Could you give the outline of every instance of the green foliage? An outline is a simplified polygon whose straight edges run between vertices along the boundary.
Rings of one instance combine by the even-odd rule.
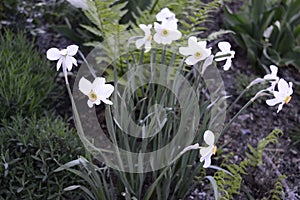
[[[282,180],[288,178],[284,175],[283,175],[279,177],[278,177],[274,185],[274,187],[271,191],[272,197],[271,195],[271,199],[275,200],[279,200],[283,198],[282,197],[284,190],[282,183]]]
[[[264,138],[259,141],[256,149],[248,144],[249,152],[246,153],[247,158],[239,164],[227,164],[225,160],[221,165],[222,169],[223,168],[229,171],[228,172],[221,170],[217,171],[214,175],[215,180],[217,181],[218,189],[221,194],[221,199],[233,199],[233,195],[238,194],[240,190],[243,178],[241,177],[247,173],[247,167],[254,167],[258,166],[262,164],[262,160],[263,152],[267,145],[272,143],[273,144],[278,143],[278,138],[282,133],[279,129],[275,129],[265,138]],[[278,191],[277,190],[280,186],[276,184],[274,191]],[[275,192],[277,194],[279,194]]]
[[[42,108],[46,106],[49,102],[46,100],[50,92],[54,88],[53,75],[53,69],[51,69],[45,57],[40,55],[40,53],[34,48],[33,43],[28,42],[24,34],[22,33],[15,35],[10,31],[5,31],[0,37],[0,111],[0,115],[4,118],[13,115],[17,113],[29,115],[33,113],[42,113]]]
[[[112,177],[110,171],[107,167],[100,168],[96,165],[82,157],[81,158],[66,163],[55,170],[55,172],[60,172],[64,170],[72,173],[85,182],[81,184],[76,183],[76,185],[71,185],[65,188],[64,187],[64,191],[72,191],[77,189],[81,189],[86,195],[87,199],[95,200],[97,199],[101,200],[103,199],[108,200],[112,200],[116,199],[116,193],[113,187]],[[78,170],[72,167],[79,166]],[[84,186],[88,185],[89,187]]]
[[[234,79],[234,88],[236,89],[237,93],[237,94],[241,94],[250,83],[257,78],[256,76],[252,75],[247,75],[242,73],[238,73],[240,74]],[[266,88],[266,85],[264,84],[256,84],[248,89],[246,93],[242,96],[242,99],[247,101],[256,95],[257,91],[258,91],[262,90]],[[259,102],[262,100],[258,99],[256,100]]]
[[[64,123],[62,119],[53,117],[49,114],[39,119],[34,114],[32,117],[26,118],[19,116],[12,118],[12,122],[9,120],[4,120],[0,131],[0,196],[4,199],[74,199],[82,196],[77,193],[71,193],[65,194],[63,188],[73,183],[81,181],[70,173],[66,172],[54,173],[53,171],[60,166],[56,162],[63,163],[76,158],[80,155],[84,154],[84,148],[75,132],[69,129],[67,124]]]
[[[258,1],[254,0],[245,1],[244,5],[239,13],[235,14],[231,12],[228,7],[225,10],[225,24],[227,28],[235,32],[234,38],[237,44],[246,50],[249,58],[253,65],[258,65],[265,68],[271,64],[275,64],[278,66],[285,66],[292,65],[296,67],[300,70],[300,64],[299,59],[300,53],[299,49],[300,49],[299,43],[300,25],[299,26],[300,18],[299,12],[300,6],[300,1],[294,0],[279,0],[275,1],[267,0]],[[272,25],[273,30],[269,38],[264,38],[263,35],[264,31]],[[276,20],[280,23],[279,27],[275,24]]]
[[[137,20],[137,24],[151,24],[156,21],[155,15],[163,8],[167,7],[176,14],[176,18],[179,19],[180,26],[180,30],[183,34],[190,35],[194,35],[202,31],[208,29],[204,25],[205,22],[209,22],[213,23],[213,20],[209,17],[215,12],[223,5],[223,1],[219,0],[213,0],[207,3],[203,3],[202,1],[189,0],[185,1],[179,0],[170,1],[166,0],[156,0],[153,4],[151,10],[149,9],[142,12]]]
[[[125,5],[124,10],[128,10],[127,11],[123,16],[120,22],[122,24],[126,24],[131,22],[135,23],[135,18],[139,16],[141,12],[139,11],[142,11],[146,9],[151,5],[153,0],[146,0],[148,1],[142,0],[121,0],[117,3],[122,3],[127,2],[126,7]]]
[[[99,37],[102,37],[104,40],[106,35],[112,36],[113,35],[118,35],[127,29],[128,25],[121,25],[119,22],[120,20],[126,12],[127,11],[122,9],[126,6],[126,2],[122,3],[118,3],[118,0],[109,1],[97,0],[93,1],[89,0],[87,1],[89,8],[89,9],[85,11],[85,14],[90,21],[91,21],[94,26],[82,25],[83,28]],[[97,46],[97,42],[96,45],[94,44],[93,46]]]

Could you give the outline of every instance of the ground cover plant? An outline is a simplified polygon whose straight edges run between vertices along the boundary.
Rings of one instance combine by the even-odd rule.
[[[94,36],[88,38],[83,36],[71,41],[65,40],[57,41],[50,45],[41,45],[44,52],[41,57],[47,57],[51,62],[47,72],[66,92],[51,97],[52,104],[48,104],[49,99],[48,94],[42,102],[57,109],[51,115],[39,108],[28,114],[18,113],[19,109],[3,118],[1,124],[1,151],[2,156],[0,181],[14,183],[2,188],[4,198],[9,199],[13,198],[110,199],[297,199],[297,163],[297,142],[291,142],[290,138],[298,128],[296,124],[299,119],[297,78],[272,61],[264,65],[266,72],[257,73],[245,68],[248,64],[238,48],[228,37],[231,31],[223,30],[212,32],[206,28],[222,17],[222,1],[212,1],[208,3],[178,0],[170,3],[162,0],[148,2],[132,9],[132,1],[126,1],[68,0],[73,9],[83,13],[90,22],[84,21],[80,26]],[[95,48],[88,55],[82,44]],[[19,150],[25,146],[26,151],[20,157]],[[29,185],[33,179],[41,180],[35,184]],[[69,25],[68,31],[61,29],[63,35],[71,30]],[[81,142],[74,134],[74,126]],[[64,121],[71,122],[70,129]],[[24,168],[14,167],[19,165],[28,166]],[[68,118],[61,119],[58,114]],[[45,44],[37,41],[37,45]],[[12,65],[18,61],[12,60]],[[87,153],[83,152],[83,145]]]

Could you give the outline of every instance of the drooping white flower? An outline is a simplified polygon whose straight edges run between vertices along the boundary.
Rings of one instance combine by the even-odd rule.
[[[175,14],[168,9],[169,8],[165,8],[161,10],[156,16],[157,21],[162,22],[162,25],[171,26],[175,28],[173,29],[177,29],[177,25],[178,19],[176,19]]]
[[[92,83],[86,79],[87,78],[82,77],[79,82],[79,89],[83,94],[87,95],[89,99],[88,99],[87,103],[90,108],[93,107],[94,104],[99,105],[101,102],[102,101],[106,104],[112,105],[113,104],[110,100],[106,99],[109,98],[113,92],[114,91],[114,87],[113,86],[109,84],[105,84],[105,78],[100,77],[96,77],[94,81]]]
[[[187,65],[193,65],[200,61],[205,59],[209,56],[211,55],[211,48],[206,48],[207,42],[205,41],[201,41],[197,42],[197,38],[193,36],[188,39],[188,47],[180,47],[179,50],[180,53],[185,56],[188,56],[185,61]]]
[[[67,0],[71,5],[77,8],[82,8],[80,9],[87,10],[89,8],[87,3],[86,0]]]
[[[264,80],[270,81],[271,85],[272,86],[268,88],[268,90],[273,91],[275,90],[275,87],[279,80],[279,79],[278,75],[277,77],[278,69],[275,65],[270,65],[270,67],[271,73],[264,76]]]
[[[278,21],[274,22],[274,25],[271,25],[268,27],[266,29],[263,33],[263,37],[267,39],[269,39],[272,33],[275,26],[278,28],[279,31],[281,29],[281,25],[279,21],[277,20]]]
[[[154,24],[154,28],[156,32],[154,35],[154,41],[159,44],[164,44],[162,45],[171,44],[172,42],[172,41],[180,39],[182,35],[180,31],[178,31],[176,26],[178,26],[173,23],[164,23],[160,24],[156,22]]]
[[[279,104],[277,112],[278,114],[282,109],[284,104],[288,104],[289,103],[291,99],[291,95],[293,94],[293,88],[292,90],[293,83],[291,82],[287,83],[284,79],[280,79],[278,83],[278,91],[274,91],[272,92],[275,98],[267,100],[266,99],[266,103],[270,106],[273,106],[277,104]]]
[[[274,28],[274,26],[272,25],[268,27],[263,33],[263,37],[267,38],[267,40],[270,36]]]
[[[278,29],[279,31],[281,28],[281,24],[278,20],[274,22],[274,24]]]
[[[229,42],[220,42],[219,41],[218,46],[221,51],[217,52],[215,56],[215,60],[218,62],[221,61],[226,60],[226,62],[224,66],[223,67],[224,70],[226,71],[230,69],[232,61],[231,59],[234,58],[235,53],[236,52],[231,50],[231,46]]]
[[[151,31],[152,26],[151,24],[147,25],[141,24],[138,26],[144,31],[145,35],[143,38],[137,40],[136,43],[135,42],[137,48],[140,49],[144,44],[145,48],[145,52],[146,52],[150,51],[151,47],[152,38]]]
[[[47,51],[47,58],[52,61],[58,60],[57,65],[57,71],[59,70],[62,65],[64,75],[66,80],[67,85],[68,83],[67,74],[67,70],[70,71],[71,71],[73,64],[76,66],[77,66],[77,60],[73,57],[77,52],[79,47],[76,45],[71,45],[64,49],[60,50],[56,48],[51,48],[48,50]]]
[[[217,148],[214,144],[215,140],[215,137],[212,131],[208,130],[206,130],[204,134],[204,140],[207,145],[210,145],[207,147],[200,147],[200,156],[201,154],[200,162],[203,162],[204,160],[204,163],[203,167],[206,168],[210,166],[211,164],[211,156],[216,154]]]
[[[178,21],[175,17],[175,14],[168,9],[170,8],[163,8],[156,16],[157,21],[162,22],[168,21],[172,21],[173,20],[177,22]]]

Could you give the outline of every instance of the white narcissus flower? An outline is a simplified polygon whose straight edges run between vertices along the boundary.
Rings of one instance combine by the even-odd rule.
[[[274,91],[272,92],[275,98],[273,99],[266,100],[266,102],[269,106],[273,106],[277,104],[279,104],[277,112],[278,114],[282,109],[284,104],[288,104],[289,103],[291,99],[291,95],[293,94],[293,88],[292,90],[293,83],[291,82],[287,83],[284,79],[280,79],[278,83],[278,91]]]
[[[200,61],[205,59],[209,56],[211,55],[211,48],[206,48],[207,42],[205,41],[201,41],[197,42],[197,38],[193,36],[188,39],[188,47],[180,47],[179,50],[180,53],[185,56],[188,56],[185,61],[187,65],[193,65]]]
[[[80,9],[87,10],[89,8],[87,4],[86,0],[67,0],[71,5],[77,8],[82,8]]]
[[[76,66],[77,66],[77,60],[73,57],[77,52],[79,47],[76,45],[71,45],[64,49],[60,50],[56,48],[51,48],[48,50],[47,51],[47,58],[52,61],[58,60],[57,65],[57,71],[59,70],[62,65],[64,75],[66,80],[67,85],[68,83],[67,74],[67,70],[70,71],[71,71],[73,64]]]
[[[154,28],[156,32],[154,35],[154,41],[159,44],[164,44],[162,45],[171,44],[172,42],[172,41],[180,39],[182,35],[180,31],[178,31],[176,26],[174,25],[177,23],[164,23],[160,24],[156,22],[154,24]]]
[[[109,84],[105,84],[105,78],[100,77],[96,77],[94,81],[92,83],[86,79],[87,78],[82,77],[79,82],[79,89],[83,94],[87,95],[89,99],[87,102],[88,106],[91,108],[92,108],[94,104],[99,105],[101,102],[102,101],[106,104],[112,105],[113,104],[110,100],[106,99],[109,98],[113,92],[114,91],[114,87],[113,86]]]
[[[176,19],[175,14],[168,9],[169,8],[165,8],[161,10],[156,16],[157,21],[162,22],[162,25],[171,26],[175,28],[173,29],[177,29],[177,25],[178,19]]]
[[[204,134],[204,140],[207,145],[210,145],[207,147],[200,147],[200,156],[201,154],[200,162],[203,162],[204,160],[204,163],[203,167],[206,168],[210,166],[211,164],[211,156],[216,154],[217,148],[214,144],[215,140],[215,137],[212,131],[208,130],[206,130]]]
[[[273,91],[275,90],[275,87],[279,80],[279,79],[278,75],[277,77],[278,69],[275,65],[270,65],[270,67],[271,73],[264,76],[264,80],[270,81],[271,85],[272,86],[268,88],[268,90]]]
[[[173,20],[177,22],[178,21],[175,17],[175,14],[172,12],[167,8],[163,8],[156,16],[157,21],[161,22]]]
[[[215,61],[219,62],[220,61],[226,60],[226,62],[224,66],[223,67],[224,70],[226,71],[230,69],[232,61],[230,60],[233,58],[234,58],[235,53],[236,52],[231,50],[231,46],[229,42],[220,42],[219,41],[218,46],[221,51],[216,53],[215,57]]]
[[[146,52],[150,51],[151,47],[151,43],[152,39],[151,30],[152,26],[151,24],[147,25],[141,24],[138,26],[144,31],[145,35],[143,38],[137,40],[136,43],[135,42],[137,48],[140,49],[144,44],[145,48],[145,52]]]

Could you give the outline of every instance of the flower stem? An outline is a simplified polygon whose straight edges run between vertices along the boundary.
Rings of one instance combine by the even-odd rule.
[[[243,111],[247,108],[254,102],[252,98],[251,100],[250,100],[237,112],[234,116],[225,126],[221,132],[219,136],[219,137],[227,131],[230,126]]]
[[[227,57],[231,57],[231,54],[229,53],[227,54],[222,55],[218,56],[215,56],[214,58],[215,60],[219,58]]]

